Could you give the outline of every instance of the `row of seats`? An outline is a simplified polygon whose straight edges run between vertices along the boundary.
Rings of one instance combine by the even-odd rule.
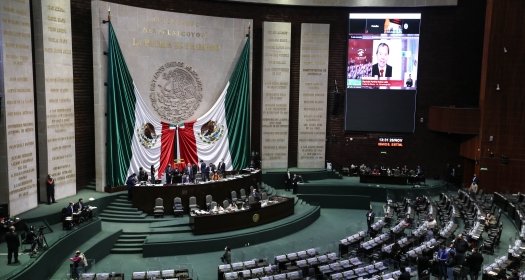
[[[82,280],[124,280],[124,273],[117,273],[114,272],[110,273],[84,273],[80,274],[79,279]]]
[[[320,274],[325,275],[329,275],[345,271],[344,272],[351,275],[353,271],[354,278],[364,277],[370,275],[382,272],[388,269],[382,262],[376,262],[375,264],[371,264],[363,267],[356,267],[348,260],[340,260],[342,261],[335,262],[328,265],[319,266]]]
[[[267,266],[269,264],[264,260],[250,260],[242,262],[237,262],[230,264],[223,264],[219,265],[218,271],[223,273],[227,272],[236,271],[240,271],[248,269],[263,267]]]
[[[231,200],[225,199],[222,204],[222,208],[226,208],[230,206],[230,203],[241,204],[246,202],[250,203],[250,199],[254,201],[254,198],[246,195],[246,191],[243,187],[240,190],[240,196],[238,199],[236,190],[231,191]],[[155,199],[155,203],[153,209],[154,217],[163,217],[165,213],[165,208],[163,199],[159,197]],[[185,211],[180,197],[175,197],[173,203],[173,214],[176,216],[182,216]],[[190,212],[201,209],[201,207],[197,204],[197,200],[195,196],[191,196],[189,199],[189,208]],[[205,199],[205,203],[206,209],[212,209],[217,206],[217,202],[213,201],[213,197],[210,195],[206,195]],[[267,200],[268,196],[266,192],[261,192],[261,200]],[[250,191],[255,187],[250,186]]]
[[[365,280],[365,279],[376,280],[391,280],[396,279],[401,275],[401,271],[397,270],[392,272],[380,275],[376,274],[377,273],[365,275],[361,272],[362,277],[356,276],[356,271],[352,270],[349,271],[347,271],[331,274],[329,279],[334,279],[341,280],[343,279],[348,280],[357,279],[357,278]],[[415,268],[407,267],[407,271],[412,275],[410,276],[415,276],[416,274],[416,270]]]
[[[175,280],[173,279],[181,280],[185,279],[186,280],[190,280],[191,278],[188,269],[169,269],[165,270],[146,271],[138,272],[133,272],[131,280],[145,280],[154,279]]]
[[[260,277],[273,275],[274,273],[278,272],[278,268],[277,265],[268,265],[268,266],[249,269],[245,269],[240,271],[233,271],[224,273],[223,278],[223,279],[227,280],[242,279],[247,279],[255,277]]]

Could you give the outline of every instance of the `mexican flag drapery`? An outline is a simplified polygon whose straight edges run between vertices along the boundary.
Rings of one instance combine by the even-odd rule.
[[[136,87],[127,66],[111,23],[109,22],[108,78],[107,87],[106,178],[108,187],[123,185],[130,174],[137,173],[141,166],[149,173],[151,164],[156,168],[156,178],[160,178],[168,164],[173,163],[175,157],[182,159],[187,163],[196,163],[201,160],[207,163],[217,164],[223,159],[228,170],[245,168],[249,163],[250,110],[249,89],[249,58],[250,44],[247,38],[232,75],[217,101],[207,113],[193,121],[188,121],[182,126],[162,122],[157,115],[151,112]]]

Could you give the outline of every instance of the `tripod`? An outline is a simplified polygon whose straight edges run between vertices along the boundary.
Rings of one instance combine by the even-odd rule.
[[[32,249],[30,255],[30,257],[34,257],[39,251],[44,250],[48,248],[48,244],[44,234],[44,231],[45,227],[43,226],[41,226],[38,231],[38,233],[36,237],[33,242]]]

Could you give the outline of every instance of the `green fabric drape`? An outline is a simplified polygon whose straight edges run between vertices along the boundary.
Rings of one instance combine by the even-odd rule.
[[[230,79],[230,85],[227,91],[225,102],[226,121],[228,128],[229,146],[232,159],[233,170],[237,170],[245,168],[249,165],[250,149],[250,105],[250,92],[249,88],[250,84],[249,77],[250,41],[248,38]]]
[[[132,155],[131,144],[135,123],[135,108],[136,100],[133,80],[130,74],[111,23],[110,21],[108,34],[109,38],[108,63],[107,96],[107,118],[106,151],[106,182],[107,186],[119,186],[125,184],[126,177]]]

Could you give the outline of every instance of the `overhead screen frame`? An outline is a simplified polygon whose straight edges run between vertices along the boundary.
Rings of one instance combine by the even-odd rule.
[[[413,133],[415,129],[416,99],[417,91],[419,43],[421,20],[421,13],[348,13],[347,60],[346,74],[347,80],[345,107],[345,131],[368,132],[404,133]],[[382,63],[378,63],[378,58],[381,54],[380,50],[387,53],[387,67]],[[383,46],[379,47],[381,43],[387,43],[387,47]],[[379,70],[385,77],[379,78]],[[410,74],[411,82],[407,81]]]

